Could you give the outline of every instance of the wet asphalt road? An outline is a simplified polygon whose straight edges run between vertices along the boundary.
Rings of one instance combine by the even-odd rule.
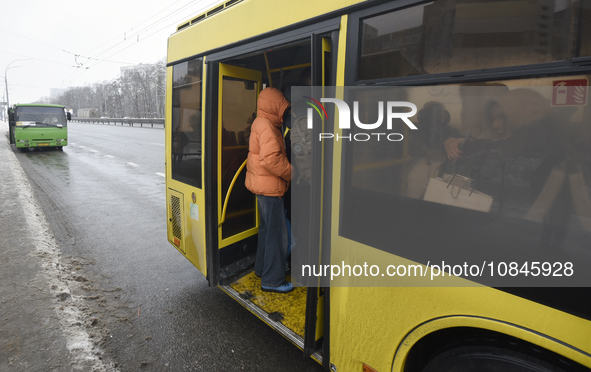
[[[164,133],[163,129],[135,128],[72,123],[68,126],[70,143],[63,151],[32,151],[22,153],[11,147],[26,174],[46,216],[64,258],[77,273],[76,279],[81,285],[76,294],[83,297],[88,308],[89,326],[94,340],[104,353],[103,358],[122,371],[323,371],[315,361],[303,359],[301,351],[217,288],[209,288],[203,275],[166,241],[166,228],[164,162]]]

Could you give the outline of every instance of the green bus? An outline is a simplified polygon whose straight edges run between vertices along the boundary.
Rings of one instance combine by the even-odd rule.
[[[41,104],[17,104],[8,109],[10,133],[10,143],[16,145],[16,147],[22,151],[29,148],[40,147],[52,147],[60,150],[67,145],[67,120],[64,106],[59,105]]]

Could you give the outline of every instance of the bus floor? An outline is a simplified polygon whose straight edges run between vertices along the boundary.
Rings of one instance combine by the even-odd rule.
[[[247,275],[239,279],[230,285],[240,296],[243,299],[249,301],[267,313],[271,319],[281,323],[302,338],[304,337],[305,312],[306,300],[306,287],[297,287],[290,293],[284,294],[262,291],[260,279],[252,272]]]

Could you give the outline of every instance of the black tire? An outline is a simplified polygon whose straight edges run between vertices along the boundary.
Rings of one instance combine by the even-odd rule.
[[[437,355],[423,368],[422,372],[566,372],[565,370],[547,362],[526,354],[520,352],[498,347],[490,346],[460,346],[448,350]]]

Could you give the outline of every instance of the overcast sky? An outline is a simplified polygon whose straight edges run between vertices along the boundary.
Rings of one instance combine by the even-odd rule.
[[[119,76],[120,67],[146,63],[155,63],[165,58],[167,39],[176,29],[177,25],[208,9],[221,0],[51,0],[16,0],[3,2],[0,26],[0,74],[2,78],[0,101],[5,101],[5,75],[8,81],[9,103],[28,103],[50,95],[50,88],[64,88],[89,85],[94,83],[113,80]]]

